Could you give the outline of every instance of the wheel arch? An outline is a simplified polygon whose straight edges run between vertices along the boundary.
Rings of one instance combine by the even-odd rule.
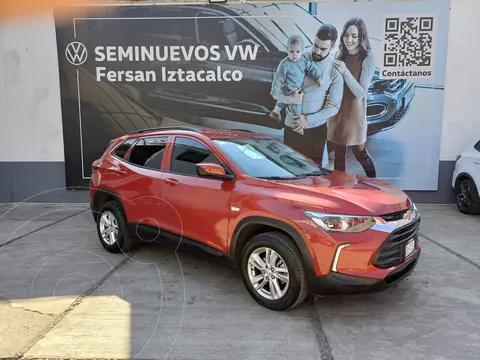
[[[289,236],[299,251],[309,276],[315,276],[315,269],[312,256],[308,247],[300,233],[291,225],[283,221],[277,219],[261,216],[248,216],[240,221],[237,225],[233,233],[229,249],[229,255],[233,262],[237,268],[240,263],[241,252],[250,239],[256,235],[270,231],[277,231],[282,232]]]
[[[125,210],[122,202],[119,195],[115,192],[111,190],[104,188],[97,188],[94,193],[92,200],[91,208],[93,215],[95,221],[99,221],[98,220],[99,211],[104,204],[110,201],[114,201],[118,203],[122,212],[126,219],[127,218]]]

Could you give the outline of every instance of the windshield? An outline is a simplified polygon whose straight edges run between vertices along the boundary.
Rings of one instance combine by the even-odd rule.
[[[286,50],[286,46],[287,40],[290,35],[296,34],[301,36],[304,42],[305,50],[310,49],[315,35],[318,29],[323,24],[299,4],[291,3],[271,3],[269,4],[250,4],[248,5],[242,4],[241,8],[244,19],[261,32],[281,50]]]
[[[231,139],[218,139],[214,140],[215,144],[234,162],[247,174],[253,177],[267,179],[291,179],[309,176],[321,176],[330,172],[317,166],[303,155],[291,149],[275,139],[251,138],[233,138]]]

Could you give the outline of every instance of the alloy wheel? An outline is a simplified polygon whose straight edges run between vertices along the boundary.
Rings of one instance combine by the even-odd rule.
[[[100,221],[100,232],[103,240],[106,244],[111,245],[115,244],[117,242],[118,238],[119,229],[117,220],[113,213],[109,211],[105,211],[101,216]]]
[[[269,300],[277,300],[283,297],[289,288],[290,280],[288,268],[282,257],[273,249],[266,247],[261,247],[254,250],[251,254],[248,260],[247,269],[249,279],[253,287],[260,295]]]
[[[469,185],[463,182],[460,185],[459,193],[457,195],[457,202],[460,207],[465,209],[470,207],[471,203],[470,197],[471,193],[471,189]]]

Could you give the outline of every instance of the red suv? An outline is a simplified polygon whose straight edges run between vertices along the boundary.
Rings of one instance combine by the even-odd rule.
[[[415,205],[403,191],[388,183],[344,172],[326,170],[276,139],[246,131],[180,127],[165,127],[137,131],[112,141],[102,157],[94,162],[90,186],[91,206],[101,244],[110,252],[128,251],[137,243],[159,240],[187,249],[198,250],[227,260],[240,271],[247,289],[256,302],[270,309],[287,310],[299,304],[311,293],[323,294],[371,292],[383,290],[408,276],[417,264],[420,253],[418,238],[420,215]]]

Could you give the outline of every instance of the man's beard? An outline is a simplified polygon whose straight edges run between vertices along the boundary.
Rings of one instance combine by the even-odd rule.
[[[312,60],[316,62],[318,62],[323,60],[327,57],[329,56],[330,52],[330,50],[328,54],[324,56],[318,55],[314,52],[312,50]]]

